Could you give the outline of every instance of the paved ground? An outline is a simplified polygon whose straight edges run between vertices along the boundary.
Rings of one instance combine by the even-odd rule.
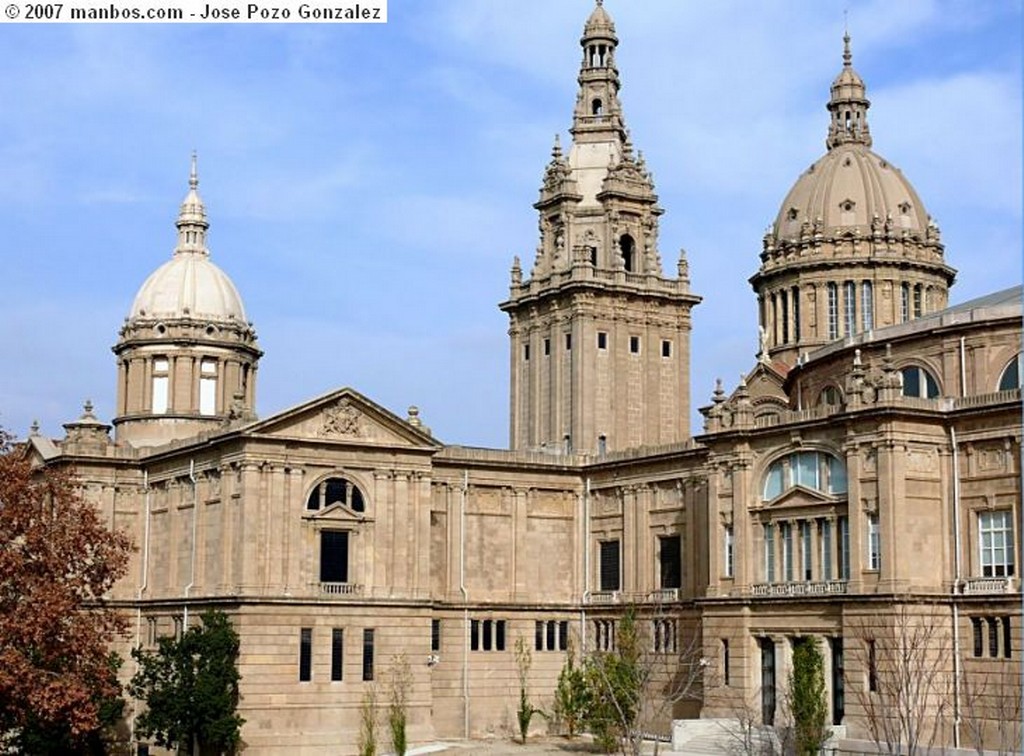
[[[508,739],[457,741],[410,749],[407,756],[421,756],[425,754],[438,754],[442,756],[524,756],[556,755],[569,756],[601,753],[592,743],[579,738],[572,741],[559,737],[536,736],[530,738],[525,745]],[[663,744],[660,750],[662,754],[670,753],[668,744]]]

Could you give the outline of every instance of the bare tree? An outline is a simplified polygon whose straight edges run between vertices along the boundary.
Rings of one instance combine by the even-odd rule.
[[[612,724],[623,756],[640,756],[645,735],[650,735],[655,727],[669,719],[677,703],[699,699],[706,660],[701,654],[702,642],[700,624],[694,624],[684,642],[680,644],[679,619],[671,616],[659,605],[655,611],[641,614],[637,607],[630,607],[619,621],[614,650],[592,652],[587,660],[588,678],[592,691],[591,723],[598,722],[599,727]],[[658,754],[660,745],[656,740],[654,754]]]
[[[964,675],[962,687],[962,721],[966,738],[980,756],[987,750],[1002,754],[1020,754],[1022,739],[1022,684],[1018,664],[1004,666],[999,662],[985,661],[981,663],[993,667],[987,671],[976,670]]]
[[[915,755],[937,744],[948,719],[951,683],[947,668],[951,653],[948,634],[940,618],[927,607],[914,607],[903,604],[896,607],[891,615],[878,615],[870,623],[866,621],[854,626],[855,643],[851,652],[865,674],[864,685],[850,685],[862,710],[869,735],[881,753]]]

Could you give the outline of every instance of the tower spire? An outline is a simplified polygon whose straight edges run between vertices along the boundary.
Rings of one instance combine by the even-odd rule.
[[[204,204],[198,192],[198,184],[197,153],[193,150],[191,157],[189,180],[189,189],[181,205],[176,225],[178,229],[178,240],[174,254],[198,254],[205,255],[209,254],[206,244],[206,233],[209,227]]]
[[[575,142],[594,141],[608,141],[610,137],[622,142],[624,135],[624,125],[621,106],[618,97],[620,82],[615,62],[615,51],[618,41],[613,21],[600,0],[598,0],[584,27],[580,43],[583,49],[583,57],[578,78],[579,89],[571,132]]]
[[[844,31],[843,67],[831,86],[831,94],[827,109],[832,114],[826,144],[829,150],[844,144],[860,144],[870,148],[872,141],[866,115],[871,102],[866,98],[866,88],[863,80],[852,65],[851,39],[848,30]]]

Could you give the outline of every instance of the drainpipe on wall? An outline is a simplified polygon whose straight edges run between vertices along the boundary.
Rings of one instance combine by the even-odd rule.
[[[150,491],[148,483],[148,470],[143,470],[143,484],[145,508],[145,517],[140,586],[137,593],[136,630],[135,645],[138,649],[141,645],[141,600],[148,587],[148,563],[150,536]],[[138,699],[133,699],[133,707],[130,728],[130,743],[136,743],[135,731],[138,707]],[[140,663],[136,661],[136,673],[140,668]]]
[[[469,739],[469,727],[470,721],[469,698],[468,658],[470,642],[470,628],[468,612],[468,592],[465,582],[465,515],[468,484],[468,470],[464,470],[463,483],[460,499],[460,546],[459,557],[460,591],[462,595],[463,603],[464,634],[463,673],[464,733],[464,738]]]
[[[953,727],[954,748],[960,748],[960,728],[961,720],[960,709],[961,669],[961,657],[959,626],[959,611],[958,598],[962,588],[962,576],[960,518],[960,480],[958,446],[955,428],[951,423],[950,434],[952,450],[953,482],[954,554],[954,578],[952,607],[954,652],[953,659],[954,672],[953,707],[954,712]]]
[[[188,600],[192,589],[195,583],[196,536],[197,494],[197,480],[194,473],[194,459],[190,459],[189,476],[192,487],[192,534],[190,568],[190,582],[185,587],[184,592],[185,604],[183,614],[183,633],[188,630],[189,614],[189,609]]]

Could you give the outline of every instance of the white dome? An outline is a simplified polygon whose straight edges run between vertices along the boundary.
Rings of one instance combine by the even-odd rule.
[[[188,317],[222,321],[233,320],[243,324],[247,321],[241,298],[231,279],[204,254],[179,252],[148,277],[141,287],[132,305],[130,318],[175,318]]]
[[[851,232],[858,236],[870,235],[873,226],[883,229],[887,222],[896,233],[907,232],[922,239],[926,238],[929,217],[917,193],[901,171],[863,144],[853,142],[834,147],[801,175],[782,203],[774,228],[775,241],[799,242],[803,229],[808,227],[829,237]]]

